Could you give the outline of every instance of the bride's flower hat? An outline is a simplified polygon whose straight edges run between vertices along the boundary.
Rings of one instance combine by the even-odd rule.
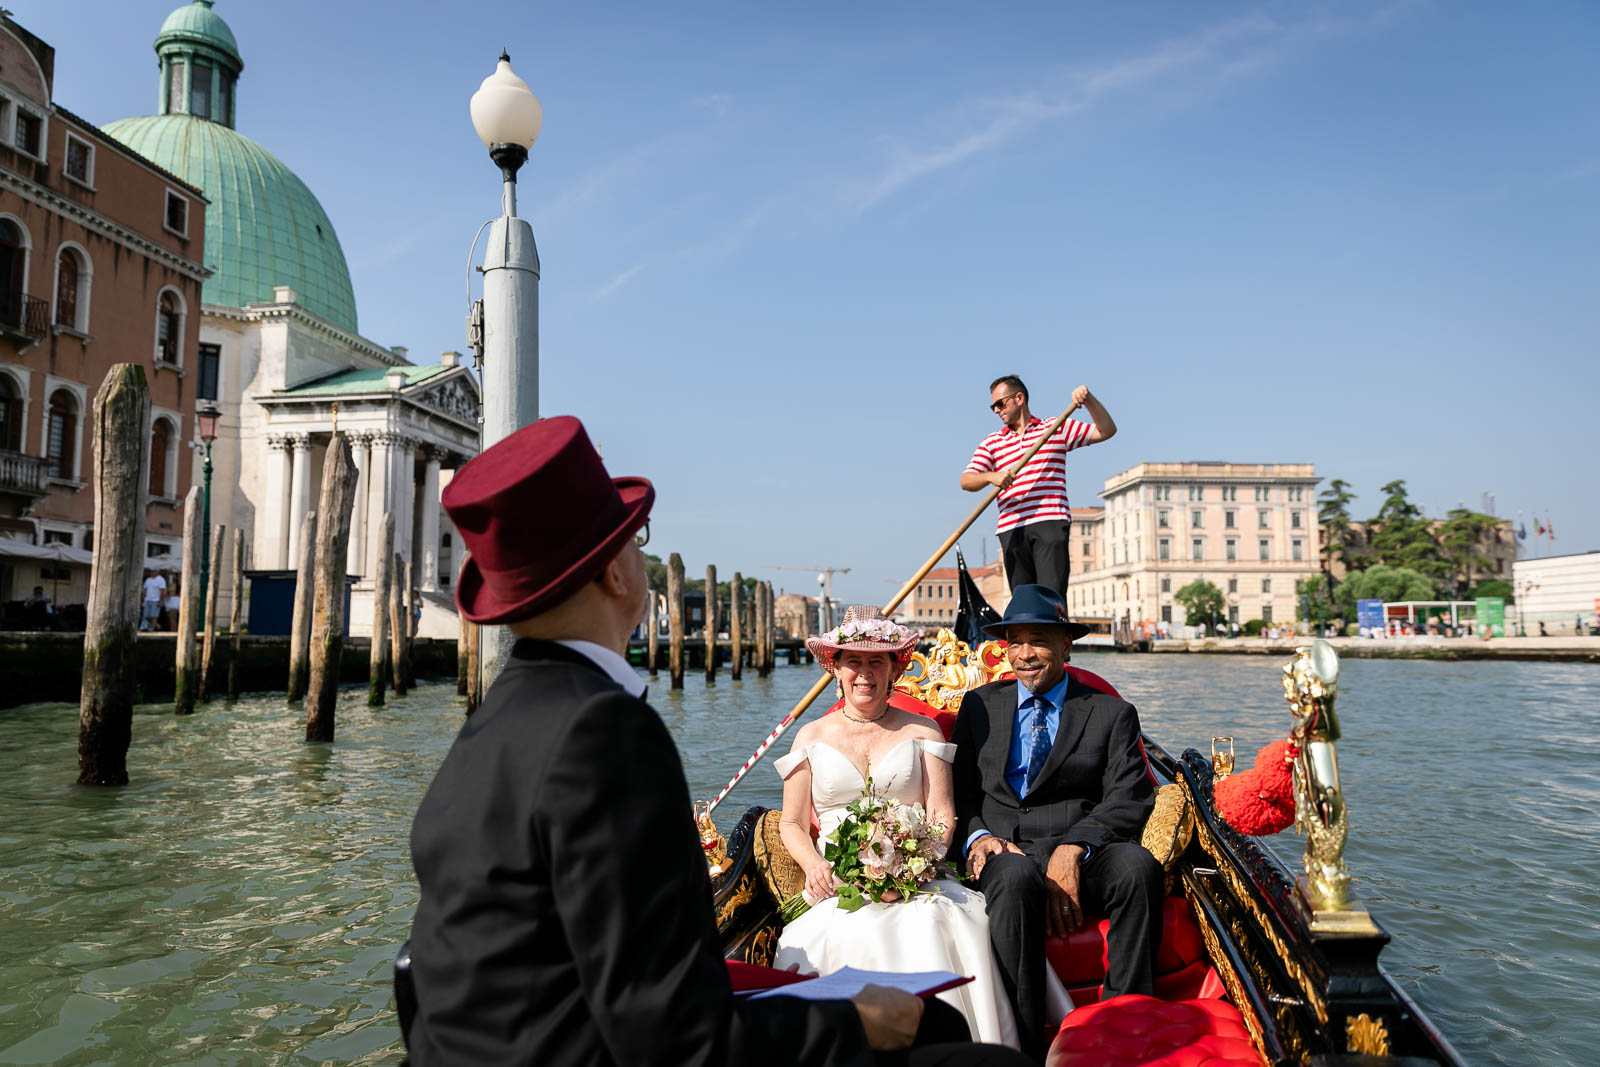
[[[833,630],[807,638],[807,649],[830,674],[836,673],[835,659],[843,651],[888,652],[897,660],[896,675],[904,672],[912,657],[918,638],[913,632],[887,618],[877,606],[853,605],[848,608],[840,625]]]

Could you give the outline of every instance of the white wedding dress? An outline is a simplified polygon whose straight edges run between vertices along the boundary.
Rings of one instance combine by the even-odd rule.
[[[837,897],[827,898],[787,926],[779,939],[774,966],[781,969],[797,963],[802,971],[829,974],[845,966],[880,971],[917,972],[943,970],[975,977],[973,982],[937,995],[964,1015],[975,1040],[1019,1047],[1014,1015],[994,962],[983,895],[958,882],[939,877],[909,902],[869,903],[854,912],[839,911]],[[819,824],[818,849],[846,815],[846,806],[859,797],[865,785],[861,773],[845,755],[823,742],[816,742],[775,761],[775,768],[784,779],[810,761],[813,803]],[[875,787],[896,803],[924,803],[923,753],[951,763],[956,745],[915,738],[897,744],[870,770]],[[1073,1007],[1066,992],[1052,972],[1047,973],[1047,1015],[1056,1023]],[[952,858],[959,854],[958,844],[952,846]]]

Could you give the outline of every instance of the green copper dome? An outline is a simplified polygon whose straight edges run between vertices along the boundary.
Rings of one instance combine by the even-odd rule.
[[[212,0],[194,0],[194,2],[173,11],[164,22],[155,42],[155,48],[160,53],[167,44],[198,46],[211,49],[223,56],[232,59],[236,72],[243,67],[236,40],[226,22],[212,10]]]
[[[216,273],[202,284],[203,302],[233,307],[273,300],[273,286],[288,285],[298,292],[298,305],[353,333],[357,331],[356,301],[343,252],[330,220],[308,187],[275,156],[234,130],[204,119],[173,114],[125,119],[104,126],[104,132],[154,162],[202,189],[211,202],[206,212],[204,259]]]
[[[204,191],[211,204],[206,211],[204,261],[216,273],[202,285],[203,302],[232,307],[273,300],[273,287],[286,285],[297,291],[297,305],[351,332],[357,332],[355,300],[346,262],[331,221],[307,186],[275,156],[234,129],[234,85],[243,65],[232,30],[212,9],[212,0],[195,0],[169,14],[154,44],[161,61],[158,115],[120,120],[103,127],[105,133]]]

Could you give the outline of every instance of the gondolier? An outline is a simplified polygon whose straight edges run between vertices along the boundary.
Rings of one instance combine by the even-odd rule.
[[[1017,375],[1005,375],[991,383],[991,408],[1005,425],[981,441],[959,482],[969,493],[1000,486],[997,531],[1008,582],[1012,589],[1024,584],[1040,584],[1056,590],[1065,598],[1070,573],[1069,538],[1071,520],[1065,477],[1065,456],[1068,451],[1110,439],[1117,427],[1103,405],[1082,384],[1072,393],[1073,406],[1086,408],[1093,422],[1069,419],[1024,467],[1018,470],[1018,462],[1051,425],[1030,412],[1027,388]]]

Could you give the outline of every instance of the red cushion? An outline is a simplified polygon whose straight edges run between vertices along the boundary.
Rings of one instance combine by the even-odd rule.
[[[1236,1008],[1222,1000],[1193,1000],[1174,1003],[1138,995],[1124,995],[1096,1004],[1077,1008],[1066,1016],[1047,1056],[1046,1067],[1214,1067],[1233,1064],[1258,1065],[1262,1062]]]
[[[794,972],[757,965],[729,959],[724,960],[731,986],[734,992],[753,990],[762,990],[806,980],[806,977]]]
[[[1071,989],[1098,984],[1104,979],[1107,965],[1106,939],[1110,920],[1091,916],[1065,939],[1052,937],[1046,940],[1047,959],[1064,985]],[[1207,959],[1200,931],[1187,902],[1181,896],[1169,896],[1163,901],[1162,935],[1157,957],[1156,972],[1158,980],[1163,976],[1180,974],[1188,968]]]

